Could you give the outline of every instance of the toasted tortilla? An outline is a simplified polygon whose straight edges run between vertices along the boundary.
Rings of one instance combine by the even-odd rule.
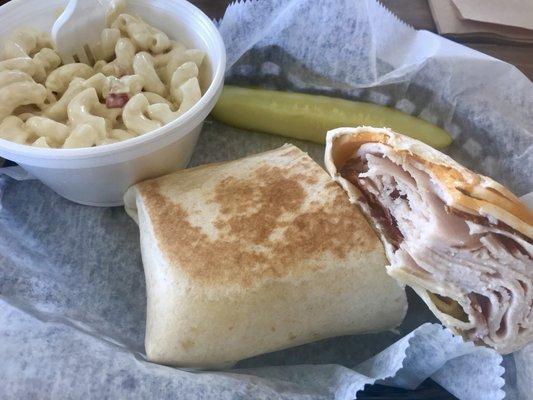
[[[196,367],[221,367],[252,356],[333,336],[377,331],[396,327],[402,320],[407,308],[404,290],[384,272],[387,261],[382,244],[364,217],[320,166],[295,146],[285,145],[279,149],[228,163],[208,165],[182,171],[135,185],[125,193],[125,209],[139,224],[142,255],[147,285],[146,353],[151,361],[170,365]]]
[[[331,176],[346,190],[351,201],[359,205],[382,238],[390,263],[387,269],[390,275],[415,290],[444,324],[467,339],[490,346],[504,354],[518,350],[533,340],[533,213],[516,196],[502,185],[487,177],[474,173],[438,151],[416,140],[383,128],[360,127],[356,128],[339,128],[328,133],[325,158],[326,167]]]

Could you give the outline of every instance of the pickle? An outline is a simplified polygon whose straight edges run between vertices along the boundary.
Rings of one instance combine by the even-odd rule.
[[[392,108],[373,104],[317,95],[230,86],[225,86],[218,102],[212,112],[214,118],[228,125],[239,128],[284,136],[323,144],[328,130],[340,127],[353,127],[362,125],[378,127],[387,127],[396,132],[402,133],[424,142],[436,148],[448,147],[452,140],[446,131],[430,123]]]

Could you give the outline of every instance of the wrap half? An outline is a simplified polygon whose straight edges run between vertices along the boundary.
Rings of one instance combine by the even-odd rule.
[[[390,264],[387,268],[388,273],[402,283],[411,286],[422,298],[442,323],[469,340],[488,345],[503,353],[509,353],[521,348],[533,339],[533,276],[532,213],[513,193],[492,179],[472,172],[438,151],[418,141],[386,129],[360,127],[356,128],[341,128],[328,132],[325,159],[327,171],[346,191],[351,201],[359,205],[382,238]]]
[[[244,358],[332,336],[384,330],[399,325],[407,311],[404,290],[384,271],[387,261],[382,243],[357,207],[350,203],[342,190],[319,165],[296,147],[286,145],[276,150],[230,162],[185,170],[135,185],[125,193],[125,209],[139,224],[142,256],[147,284],[147,319],[145,344],[148,358],[155,362],[178,366],[217,367],[228,365]]]

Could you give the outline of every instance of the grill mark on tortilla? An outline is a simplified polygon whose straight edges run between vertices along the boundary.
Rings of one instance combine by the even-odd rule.
[[[288,224],[280,221],[284,213],[296,213],[300,208],[306,197],[306,193],[300,182],[306,178],[301,174],[290,176],[284,176],[282,168],[263,166],[252,173],[252,179],[243,180],[233,177],[227,177],[217,185],[214,192],[213,201],[219,204],[221,214],[214,224],[219,229],[229,228],[230,233],[239,239],[248,240],[255,244],[263,244],[276,229]]]
[[[213,201],[219,204],[219,213],[211,223],[218,229],[219,237],[214,241],[198,227],[191,224],[186,210],[177,200],[173,201],[162,194],[159,180],[150,180],[139,185],[139,192],[143,197],[154,228],[156,239],[161,250],[175,267],[180,268],[189,279],[209,285],[232,283],[247,287],[270,278],[281,278],[288,275],[295,276],[310,269],[319,270],[329,266],[337,260],[345,260],[352,251],[360,253],[370,252],[380,248],[381,244],[368,223],[355,205],[350,204],[342,189],[315,163],[307,155],[299,159],[292,165],[284,168],[260,165],[245,178],[227,177],[218,183],[214,190]],[[307,195],[305,189],[319,192],[318,201],[302,206]],[[304,188],[302,181],[309,175],[316,177],[317,184]],[[280,238],[275,240],[269,237],[273,230],[279,228],[283,230]],[[308,173],[296,173],[290,169],[308,170]],[[330,262],[320,262],[322,258],[329,254]]]

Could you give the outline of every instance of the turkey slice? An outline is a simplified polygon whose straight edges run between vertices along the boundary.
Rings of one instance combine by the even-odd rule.
[[[326,167],[334,179],[347,191],[352,202],[357,203],[373,223],[385,245],[390,264],[387,268],[390,275],[413,288],[443,323],[469,340],[490,346],[502,353],[510,353],[523,347],[533,339],[533,260],[533,214],[517,197],[497,182],[466,169],[447,156],[418,141],[385,129],[360,127],[336,129],[328,133],[326,152]]]

